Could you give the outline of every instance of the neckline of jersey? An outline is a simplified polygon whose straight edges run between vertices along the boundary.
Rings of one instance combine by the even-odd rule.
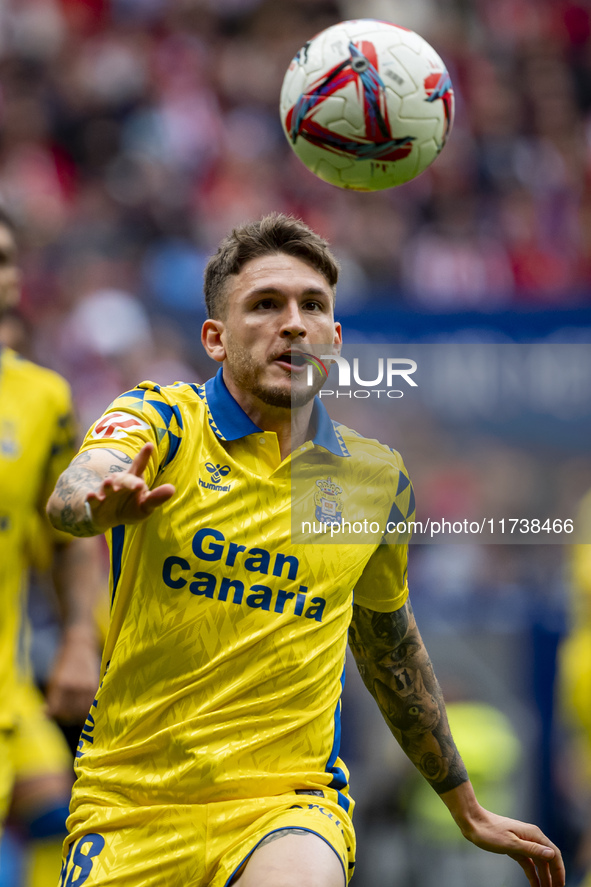
[[[255,433],[264,433],[264,430],[255,424],[230,393],[223,379],[223,368],[220,368],[215,376],[206,381],[204,386],[207,404],[215,425],[214,430],[217,437],[231,442]],[[334,455],[342,457],[350,455],[341,439],[336,434],[333,422],[317,396],[314,401],[312,420],[316,428],[316,433],[312,441],[314,445],[324,448]]]

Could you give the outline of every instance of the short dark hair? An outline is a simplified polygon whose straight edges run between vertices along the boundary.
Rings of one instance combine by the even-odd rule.
[[[298,218],[278,213],[272,213],[255,222],[244,224],[236,227],[222,241],[217,251],[208,261],[204,275],[204,291],[207,310],[209,318],[220,318],[224,315],[226,306],[226,282],[230,276],[237,275],[248,261],[259,256],[283,253],[303,260],[324,276],[334,293],[339,273],[339,266],[326,241]]]

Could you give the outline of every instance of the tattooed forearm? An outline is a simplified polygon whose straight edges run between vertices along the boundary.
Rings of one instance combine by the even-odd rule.
[[[85,488],[85,494],[90,490],[96,491],[100,486],[102,479],[100,475],[95,471],[91,469],[82,467],[78,460],[82,457],[78,457],[72,463],[68,469],[62,473],[57,482],[55,492],[65,504],[70,504],[72,500],[78,497],[82,488]]]
[[[85,537],[96,535],[96,531],[93,527],[85,508],[85,502],[87,493],[97,491],[100,487],[104,477],[94,468],[89,466],[91,455],[88,451],[76,457],[59,478],[54,491],[49,501],[47,510],[50,520],[55,527],[76,536]]]
[[[134,461],[130,456],[116,449],[97,446],[87,450],[77,456],[59,478],[47,505],[47,512],[50,520],[55,527],[76,536],[91,536],[101,534],[104,528],[112,525],[104,520],[104,510],[100,521],[91,513],[87,497],[92,493],[100,493],[99,497],[104,505],[104,482],[109,476],[118,475],[117,485],[121,483],[121,476],[127,472]],[[97,524],[103,528],[97,530]]]
[[[350,645],[364,683],[376,700],[387,723],[404,751],[438,793],[449,791],[469,778],[453,741],[446,716],[443,698],[428,655],[416,624],[409,601],[403,607],[393,613],[379,613],[354,604],[349,637]]]
[[[59,522],[54,521],[54,525],[60,529],[73,535],[80,537],[89,537],[97,534],[93,528],[92,524],[86,515],[78,515],[70,505],[65,505],[61,510],[59,514]]]

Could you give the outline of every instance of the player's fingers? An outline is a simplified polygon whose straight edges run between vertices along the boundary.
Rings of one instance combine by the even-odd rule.
[[[106,477],[103,482],[103,489],[106,491],[118,492],[122,490],[128,491],[147,490],[148,488],[143,478],[135,475],[127,474],[110,475]]]
[[[543,835],[542,836],[547,843],[543,844],[522,841],[522,854],[511,854],[512,858],[519,862],[527,873],[530,869],[530,864],[535,867],[538,880],[533,882],[537,886],[538,882],[543,887],[564,887],[566,878],[564,865],[560,851],[557,847]]]
[[[98,490],[87,493],[86,500],[90,502],[103,502],[108,497],[112,495],[119,488],[115,484],[113,477],[107,476],[102,482]]]
[[[114,492],[112,482],[110,478],[106,478],[101,484],[98,490],[87,493],[85,500],[91,504],[98,504],[103,502]]]
[[[121,477],[115,476],[109,476],[104,479],[100,487],[97,491],[89,492],[86,497],[86,501],[97,506],[116,495],[122,492],[127,493],[132,493],[141,492],[149,489],[142,478],[131,475],[122,475]]]
[[[508,854],[514,860],[521,866],[525,873],[531,887],[540,887],[540,882],[536,868],[532,860],[526,857],[523,857],[516,854]]]
[[[550,863],[550,871],[552,874],[552,887],[563,887],[566,883],[566,871],[564,867],[564,863],[561,852]]]
[[[548,863],[561,853],[558,849],[537,826],[529,823],[516,823],[511,830],[514,834],[514,838],[512,851],[520,855],[531,858],[535,863],[540,862]]]
[[[540,881],[541,887],[552,887],[552,879],[548,862],[537,862],[536,864],[538,877]]]
[[[560,850],[556,847],[554,847],[555,851],[555,857],[548,863],[550,871],[552,887],[564,887],[566,880],[566,875],[564,863]]]
[[[176,491],[174,486],[170,484],[164,484],[148,492],[142,501],[142,511],[147,514],[151,514],[156,508],[160,506],[173,497]]]
[[[520,852],[536,861],[548,862],[555,857],[557,850],[550,842],[544,844],[533,841],[521,841]]]
[[[146,443],[135,457],[129,469],[129,474],[134,475],[138,477],[142,476],[148,464],[154,448],[154,443]]]

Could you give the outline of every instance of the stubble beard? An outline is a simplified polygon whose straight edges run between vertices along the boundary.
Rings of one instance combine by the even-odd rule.
[[[260,380],[261,371],[253,363],[250,354],[245,350],[229,341],[226,359],[234,381],[239,388],[252,394],[266,405],[288,410],[304,406],[311,401],[322,387],[323,379],[315,371],[313,384],[309,387],[304,380],[304,374],[293,374],[291,388],[284,388],[278,385],[264,384]],[[293,386],[296,381],[297,387]]]

